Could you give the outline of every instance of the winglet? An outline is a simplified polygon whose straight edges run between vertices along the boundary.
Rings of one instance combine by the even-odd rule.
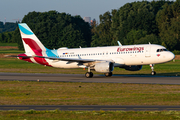
[[[122,46],[122,44],[118,41],[117,41],[119,46]]]

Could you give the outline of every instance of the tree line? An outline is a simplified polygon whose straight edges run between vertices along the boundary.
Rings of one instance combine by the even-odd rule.
[[[115,9],[111,11],[108,11],[98,17],[100,18],[100,22],[98,25],[95,20],[90,24],[85,22],[80,16],[72,16],[69,14],[64,13],[60,13],[56,11],[42,12],[44,13],[36,12],[31,12],[24,16],[22,22],[27,23],[29,26],[47,48],[54,48],[56,49],[60,47],[68,47],[70,48],[82,46],[82,47],[99,46],[111,46],[117,45],[118,39],[123,45],[136,44],[148,44],[149,42],[153,44],[160,44],[164,46],[171,51],[176,50],[180,50],[180,0],[172,1],[159,0],[150,2],[146,1],[128,3],[118,9]],[[18,28],[16,30],[10,33],[13,37],[13,41],[17,41],[19,49],[23,49],[22,43]],[[0,42],[2,37],[0,33]]]
[[[4,23],[0,21],[0,42],[5,43],[13,43],[17,42],[13,40],[12,35],[13,37],[13,32],[9,32],[11,31],[13,31],[17,28],[18,24],[16,21],[16,23],[6,22],[4,25]]]
[[[157,1],[147,2],[149,1],[136,2],[128,3],[123,6],[117,10],[116,9],[109,12],[109,11],[100,16],[100,24],[96,26],[98,27],[93,27],[93,32],[91,46],[112,45],[117,45],[117,41],[119,40],[123,45],[136,44],[148,44],[146,43],[160,44],[166,47],[170,50],[180,50],[180,0],[175,1],[177,2],[170,1],[160,0],[162,1]]]
[[[22,21],[23,23],[27,23],[28,25],[41,41],[47,48],[52,49],[57,49],[61,47],[67,47],[72,48],[81,46],[85,47],[90,46],[91,40],[91,29],[90,25],[86,22],[79,16],[72,16],[69,14],[64,13],[60,13],[56,11],[43,12],[43,13],[33,11],[35,12],[31,12],[26,15],[25,16]],[[14,39],[17,41],[19,49],[23,49],[23,47],[19,32],[18,28],[14,31],[15,33]]]
[[[17,22],[15,23],[10,22],[6,22],[4,25],[4,23],[0,21],[0,33],[13,31],[17,28],[18,24]]]

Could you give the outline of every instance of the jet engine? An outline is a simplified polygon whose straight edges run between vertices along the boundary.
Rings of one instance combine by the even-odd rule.
[[[114,69],[114,64],[111,62],[103,62],[99,63],[96,63],[94,68],[96,72],[104,73],[108,73],[113,71]]]
[[[134,65],[130,66],[124,66],[123,68],[126,70],[133,71],[137,71],[142,69],[142,65]]]

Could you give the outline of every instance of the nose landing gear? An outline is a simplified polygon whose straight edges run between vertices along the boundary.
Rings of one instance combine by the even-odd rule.
[[[151,75],[156,75],[156,72],[154,70],[154,64],[150,64],[151,70],[152,70]]]

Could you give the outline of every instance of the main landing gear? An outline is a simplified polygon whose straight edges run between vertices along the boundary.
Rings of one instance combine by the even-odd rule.
[[[93,77],[93,73],[91,72],[86,72],[85,77],[88,78],[92,78]]]
[[[92,78],[93,76],[93,72],[92,74],[91,69],[92,68],[88,67],[88,72],[85,73],[85,77],[88,78]]]
[[[93,73],[91,71],[90,67],[88,67],[88,72],[85,73],[85,77],[88,78],[92,78],[93,77]],[[108,72],[110,73],[105,73],[103,74],[107,77],[111,77],[112,76],[112,72]]]
[[[151,74],[154,75],[156,75],[156,72],[154,70],[154,64],[150,64],[151,70],[152,70]]]
[[[107,77],[111,77],[112,76],[112,72],[108,73],[105,73],[106,78]]]

